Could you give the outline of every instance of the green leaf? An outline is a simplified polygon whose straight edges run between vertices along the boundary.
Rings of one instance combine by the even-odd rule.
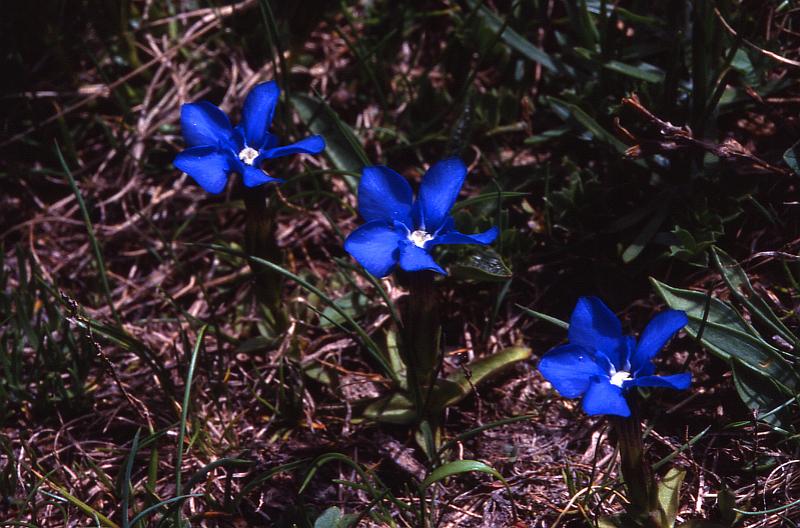
[[[429,403],[430,408],[438,412],[461,401],[472,392],[472,387],[501,372],[516,363],[531,358],[532,350],[525,347],[510,347],[497,353],[480,359],[470,364],[463,370],[453,372],[448,378],[437,380],[431,392]],[[403,392],[394,392],[369,404],[365,409],[363,414],[365,418],[381,422],[405,425],[413,423],[416,418],[413,403]]]
[[[424,490],[434,483],[449,477],[465,473],[476,472],[480,472],[489,474],[501,481],[504,485],[508,486],[507,482],[499,472],[492,467],[482,462],[474,460],[459,460],[442,465],[435,469],[421,484],[421,488]]]
[[[318,517],[314,523],[314,528],[339,528],[342,517],[342,512],[338,507],[334,506],[327,509]]]
[[[611,145],[620,153],[624,153],[628,147],[604,128],[592,117],[582,109],[576,105],[554,97],[548,96],[544,99],[551,105],[558,106],[565,110],[579,123],[584,127],[598,140],[603,141]]]
[[[310,378],[324,385],[332,386],[335,376],[335,371],[322,364],[310,364],[303,367],[303,373]]]
[[[660,69],[650,64],[642,63],[638,66],[635,66],[615,60],[611,60],[603,65],[606,69],[637,79],[647,82],[657,84],[663,82],[665,77],[664,72]]]
[[[451,210],[451,214],[470,206],[489,202],[498,202],[510,198],[530,196],[530,193],[524,192],[501,191],[499,192],[491,192],[485,193],[469,198],[460,201],[455,204]]]
[[[435,460],[435,456],[441,443],[441,428],[431,424],[428,420],[422,420],[415,432],[415,439],[417,443],[423,451],[429,461]]]
[[[457,370],[446,379],[459,385],[464,392],[468,394],[471,389],[471,385],[477,385],[517,363],[529,359],[532,354],[532,350],[526,347],[514,346],[505,349],[497,353],[479,359],[468,365],[467,369],[470,375],[468,380],[464,370]]]
[[[327,329],[344,325],[347,321],[345,314],[351,318],[354,319],[363,313],[370,303],[366,296],[358,292],[352,292],[339,298],[334,301],[334,306],[328,306],[322,312],[320,318],[320,328]]]
[[[504,22],[498,16],[484,5],[480,5],[478,12],[481,17],[489,28],[496,33],[503,29],[501,37],[504,43],[533,62],[539,63],[544,68],[552,73],[557,73],[565,71],[564,65],[556,62],[553,58],[540,48],[535,46],[511,28],[506,26],[503,30]],[[470,6],[473,10],[478,4],[478,0],[467,0]]]
[[[679,506],[680,488],[686,474],[685,470],[680,470],[675,468],[671,468],[659,483],[657,487],[657,498],[661,513],[661,522],[662,528],[673,528],[677,515]]]
[[[734,525],[739,516],[735,511],[736,501],[735,494],[730,489],[723,485],[722,489],[718,492],[717,499],[718,507],[722,520],[730,526]]]
[[[532,349],[525,347],[509,347],[495,354],[480,358],[462,369],[454,372],[443,380],[439,380],[433,390],[432,401],[435,409],[442,410],[459,402],[471,393],[473,387],[478,385],[487,379],[498,374],[517,363],[529,359],[532,354]]]
[[[752,316],[756,317],[764,324],[770,327],[786,341],[797,345],[798,339],[772,310],[765,300],[754,289],[746,274],[737,261],[732,258],[724,251],[716,247],[712,247],[711,251],[714,263],[733,295],[748,308]]]
[[[741,317],[731,306],[715,298],[710,298],[704,293],[671,287],[652,278],[651,282],[656,290],[671,308],[685,311],[689,320],[686,330],[691,335],[696,338],[702,329],[701,341],[707,349],[725,361],[735,358],[739,360],[743,366],[792,390],[800,386],[800,379],[789,363],[781,357],[780,351],[763,340]],[[707,305],[708,311],[705,323],[704,318]]]
[[[528,137],[524,140],[524,144],[529,145],[536,145],[548,142],[550,140],[559,138],[568,134],[571,130],[570,126],[562,125],[562,126],[543,131],[542,133]]]
[[[397,340],[397,333],[393,330],[387,331],[386,340],[386,349],[390,365],[399,381],[399,387],[404,390],[407,389],[407,368],[402,358]]]
[[[475,280],[487,282],[504,282],[512,277],[512,272],[503,261],[499,254],[491,248],[484,248],[471,253],[461,260],[451,265],[449,271],[455,277],[463,279]]]
[[[650,219],[644,226],[633,242],[626,248],[621,257],[624,263],[629,263],[639,256],[646,246],[653,238],[665,220],[670,210],[670,200],[667,199],[662,202],[662,206],[657,209]]]
[[[783,425],[780,414],[769,412],[781,406],[786,398],[778,386],[771,382],[769,378],[755,373],[743,365],[741,361],[736,358],[731,358],[730,365],[733,375],[734,385],[741,400],[751,410],[761,411],[757,419],[781,428]]]
[[[616,5],[614,8],[615,13],[622,19],[635,24],[655,27],[656,28],[662,27],[667,23],[662,18],[638,14]]]
[[[785,151],[783,155],[783,158],[786,163],[795,173],[800,175],[800,141],[798,141]]]
[[[336,113],[323,101],[305,94],[292,94],[290,100],[300,117],[314,133],[323,136],[326,142],[325,154],[329,157],[334,165],[340,170],[358,173],[363,166],[371,164],[360,142],[350,127],[340,119]],[[351,176],[344,177],[354,193],[357,187],[357,179]]]
[[[416,418],[416,414],[413,404],[407,396],[399,392],[394,392],[369,404],[365,409],[363,413],[363,417],[379,422],[403,425],[408,425],[414,422]]]

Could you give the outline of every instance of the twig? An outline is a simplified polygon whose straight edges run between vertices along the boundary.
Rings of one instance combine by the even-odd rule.
[[[695,148],[709,152],[722,159],[747,163],[755,168],[783,176],[788,176],[794,174],[790,170],[775,166],[754,155],[734,139],[728,139],[720,143],[695,138],[689,126],[677,126],[654,115],[651,111],[644,107],[636,94],[622,98],[622,104],[632,108],[653,125],[657,127],[662,139],[655,140],[639,138],[629,130],[621,125],[618,118],[615,119],[615,125],[619,134],[634,145],[626,150],[626,156],[637,158],[643,156],[645,152],[655,151],[659,153],[666,153],[689,148]]]
[[[743,42],[761,54],[787,65],[796,67],[800,67],[800,62],[789,59],[770,51],[762,48],[744,38],[741,38],[742,42]],[[724,28],[733,36],[737,38],[740,38],[736,31],[734,28],[729,25],[722,15],[718,8],[714,7],[714,11]]]

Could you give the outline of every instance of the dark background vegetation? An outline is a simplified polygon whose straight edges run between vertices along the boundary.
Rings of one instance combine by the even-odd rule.
[[[291,283],[284,295],[295,316],[289,336],[269,336],[252,299],[246,262],[208,248],[209,243],[241,248],[244,216],[239,188],[211,197],[170,165],[182,145],[178,120],[180,103],[206,98],[236,117],[251,86],[275,78],[284,90],[274,129],[286,140],[325,130],[328,156],[276,159],[269,173],[289,180],[280,189],[279,241],[287,253],[286,266],[346,306],[367,330],[381,336],[389,324],[386,307],[341,248],[342,238],[359,224],[352,185],[363,160],[387,165],[416,181],[428,163],[457,154],[472,168],[462,197],[502,191],[509,194],[461,209],[456,217],[463,231],[499,224],[504,232],[494,248],[514,273],[510,282],[466,282],[455,273],[440,283],[447,303],[445,333],[448,367],[516,343],[532,346],[536,358],[563,339],[563,332],[522,312],[518,304],[565,320],[579,295],[600,295],[635,331],[662,307],[647,278],[676,286],[727,295],[707,255],[715,244],[742,262],[755,286],[792,329],[797,329],[798,169],[793,147],[800,138],[800,9],[790,1],[461,1],[267,2],[50,0],[7,3],[1,18],[0,219],[3,253],[0,277],[0,518],[30,526],[82,526],[121,521],[123,496],[138,511],[174,495],[177,432],[189,359],[200,325],[210,324],[194,374],[182,471],[185,492],[198,493],[182,507],[194,526],[312,526],[317,513],[334,504],[356,515],[375,507],[368,494],[333,480],[360,481],[350,465],[338,462],[323,466],[300,492],[311,458],[339,451],[381,478],[396,496],[410,500],[408,484],[426,468],[408,430],[361,421],[351,406],[381,388],[375,370],[351,335],[317,315],[326,304]],[[622,505],[613,495],[580,491],[614,475],[604,424],[548,389],[530,361],[491,383],[448,413],[445,425],[449,437],[493,420],[530,413],[531,419],[493,428],[461,444],[466,457],[489,461],[510,481],[510,493],[484,476],[462,476],[437,489],[439,526],[579,526]],[[730,494],[742,509],[769,509],[799,498],[796,434],[758,424],[736,395],[727,366],[686,336],[673,342],[660,367],[668,373],[689,367],[696,377],[691,394],[658,393],[647,402],[649,456],[656,461],[703,433],[671,462],[688,470],[681,506],[682,517],[719,518],[717,494]],[[749,519],[750,526],[797,526],[797,508]],[[171,522],[162,506],[143,525]],[[440,256],[452,266],[471,254],[466,250]],[[136,456],[128,460],[137,430],[142,431]],[[68,171],[85,203],[79,204]]]

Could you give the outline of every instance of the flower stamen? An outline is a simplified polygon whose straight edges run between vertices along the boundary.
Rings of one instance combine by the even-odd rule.
[[[613,373],[610,379],[611,384],[621,388],[624,382],[628,380],[632,379],[631,373],[623,370]]]
[[[435,237],[423,230],[417,230],[412,232],[408,236],[408,240],[414,243],[417,247],[424,248],[425,243],[433,239]]]
[[[259,155],[258,151],[250,147],[246,147],[240,151],[238,155],[239,159],[246,164],[252,166],[255,160]]]

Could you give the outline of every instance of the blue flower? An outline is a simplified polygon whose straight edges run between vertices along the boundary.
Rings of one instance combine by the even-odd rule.
[[[691,384],[691,374],[687,373],[667,376],[656,376],[652,359],[673,335],[686,325],[688,321],[684,311],[668,310],[655,316],[648,324],[638,341],[633,336],[623,336],[620,321],[602,301],[595,297],[584,297],[579,299],[572,313],[568,333],[569,343],[552,349],[545,354],[539,364],[539,370],[561,395],[568,398],[583,397],[582,405],[585,412],[590,415],[606,414],[630,417],[630,409],[624,395],[631,387],[664,387],[685,391]]]
[[[364,168],[358,189],[358,209],[366,223],[349,235],[344,244],[345,249],[374,277],[385,277],[398,265],[405,271],[431,270],[443,274],[447,273],[434,261],[431,251],[436,245],[451,244],[490,244],[498,236],[498,229],[494,227],[482,233],[471,235],[461,233],[456,230],[450,212],[466,177],[467,169],[461,160],[452,158],[436,162],[423,176],[418,196],[415,201],[410,185],[401,175],[386,166],[373,166]]]
[[[242,175],[246,187],[253,187],[273,181],[282,181],[269,175],[260,168],[264,160],[297,153],[317,154],[326,147],[322,137],[315,135],[286,146],[278,146],[278,138],[269,132],[280,91],[275,81],[258,84],[252,89],[245,100],[242,122],[233,128],[228,118],[218,107],[207,101],[185,104],[181,107],[181,125],[188,148],[178,154],[174,161],[176,167],[189,175],[206,191],[215,194],[222,192],[226,186],[228,175],[233,172]]]

